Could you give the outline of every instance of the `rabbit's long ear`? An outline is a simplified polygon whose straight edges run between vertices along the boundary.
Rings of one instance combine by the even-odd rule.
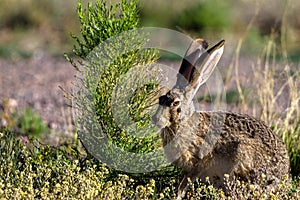
[[[191,80],[190,79],[195,67],[195,65],[198,60],[203,53],[206,52],[207,46],[208,48],[208,43],[204,40],[200,38],[193,41],[190,46],[186,52],[181,65],[179,69],[179,74],[178,72],[177,78],[176,87],[183,88],[184,88],[188,85]]]
[[[200,86],[206,82],[211,75],[220,59],[223,53],[224,49],[225,40],[222,40],[214,46],[201,55],[198,59],[195,64],[195,68],[194,69],[190,75],[189,80],[190,87],[188,87],[191,91],[192,93],[190,97],[193,98]]]

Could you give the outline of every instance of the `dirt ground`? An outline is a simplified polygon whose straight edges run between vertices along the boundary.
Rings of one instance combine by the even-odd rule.
[[[72,82],[74,82],[76,72],[72,65],[62,57],[52,57],[45,55],[38,55],[29,59],[21,60],[6,60],[0,59],[0,102],[2,103],[4,99],[9,98],[17,100],[18,105],[17,109],[20,110],[26,107],[31,107],[42,116],[43,121],[52,129],[55,130],[63,131],[69,128],[69,121],[71,114],[70,102],[65,98],[63,89],[70,92],[72,91]]]

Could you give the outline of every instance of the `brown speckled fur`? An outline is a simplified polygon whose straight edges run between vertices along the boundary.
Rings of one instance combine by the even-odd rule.
[[[250,116],[246,115],[223,111],[201,112],[196,112],[191,101],[199,85],[203,84],[209,77],[209,73],[213,70],[223,52],[224,41],[222,41],[206,52],[208,53],[198,59],[209,62],[206,66],[200,73],[196,69],[191,70],[195,63],[189,64],[185,64],[189,62],[184,61],[179,71],[190,82],[188,87],[178,77],[176,86],[164,95],[159,98],[159,107],[153,119],[157,126],[161,128],[161,136],[163,143],[165,155],[169,161],[183,170],[184,176],[179,187],[179,196],[185,188],[187,184],[187,177],[193,181],[197,178],[204,180],[208,177],[213,185],[224,188],[224,174],[225,174],[255,183],[265,173],[267,182],[274,185],[285,176],[289,174],[290,164],[288,153],[284,143],[268,126],[261,121]],[[201,40],[198,40],[198,52],[202,52],[208,45]],[[197,46],[194,42],[187,52],[197,52],[197,50],[193,51]],[[185,59],[192,56],[186,55]],[[207,56],[212,59],[206,59]]]
[[[162,138],[166,155],[173,164],[182,168],[185,174],[193,180],[198,177],[204,180],[208,176],[215,186],[222,186],[223,174],[234,175],[246,180],[254,182],[264,172],[270,180],[280,179],[285,175],[289,173],[289,159],[287,151],[283,142],[262,122],[250,116],[227,112],[200,112],[195,114],[183,124],[177,127],[166,127],[162,129]],[[205,138],[208,134],[217,139],[216,144],[210,144]],[[221,127],[215,128],[215,124],[211,121],[211,117],[221,121]],[[182,154],[175,158],[174,152]]]

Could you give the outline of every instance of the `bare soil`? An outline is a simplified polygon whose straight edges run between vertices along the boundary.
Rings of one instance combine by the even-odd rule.
[[[63,89],[64,90],[71,92],[72,88],[72,82],[76,73],[76,72],[72,65],[62,57],[52,57],[43,54],[24,60],[6,60],[0,59],[0,103],[2,103],[4,99],[10,98],[16,100],[18,104],[18,111],[26,107],[31,107],[42,116],[43,121],[53,130],[65,130],[69,128],[68,120],[70,119],[71,109],[69,105],[70,103],[65,97]]]

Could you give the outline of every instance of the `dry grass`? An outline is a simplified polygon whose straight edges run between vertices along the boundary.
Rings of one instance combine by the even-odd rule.
[[[234,86],[237,90],[239,98],[238,105],[237,105],[239,112],[250,114],[266,122],[285,142],[290,153],[293,174],[299,174],[300,160],[300,130],[299,126],[300,122],[300,75],[297,64],[290,61],[287,52],[284,48],[285,41],[283,39],[283,35],[278,41],[278,36],[271,34],[264,42],[264,49],[257,49],[257,56],[248,66],[242,66],[240,63],[240,52],[243,48],[244,38],[240,39],[236,49],[234,58],[229,69],[229,73],[234,71]],[[250,69],[245,76],[241,75],[241,71],[246,68]],[[249,24],[249,29],[251,28],[251,24]],[[247,90],[243,89],[247,86]]]

